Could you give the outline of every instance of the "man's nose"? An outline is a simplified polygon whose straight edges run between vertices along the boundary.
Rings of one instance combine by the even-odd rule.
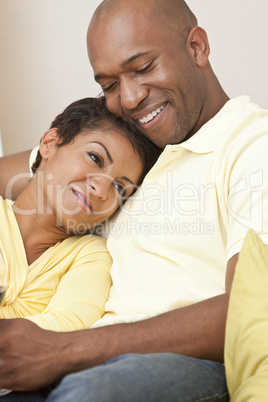
[[[135,109],[148,95],[148,90],[146,86],[141,85],[136,78],[132,76],[128,75],[127,76],[121,77],[120,84],[120,97],[122,110],[126,109],[131,110]]]

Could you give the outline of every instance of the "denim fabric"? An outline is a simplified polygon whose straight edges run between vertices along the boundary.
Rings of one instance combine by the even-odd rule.
[[[97,402],[143,402],[158,401],[169,402],[182,401],[187,402],[200,401],[229,401],[226,385],[224,366],[220,363],[197,359],[175,354],[162,353],[145,355],[133,354],[124,355],[113,359],[102,365],[66,376],[59,385],[49,396],[45,401],[50,402],[84,402],[88,401]]]

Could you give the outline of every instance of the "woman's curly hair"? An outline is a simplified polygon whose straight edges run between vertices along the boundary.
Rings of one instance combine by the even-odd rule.
[[[94,98],[89,97],[74,102],[67,107],[64,111],[55,118],[50,127],[50,129],[57,128],[57,133],[59,140],[58,146],[61,147],[72,142],[77,135],[89,130],[98,129],[105,127],[117,128],[126,133],[127,136],[136,152],[140,155],[144,165],[141,181],[157,160],[162,150],[142,134],[138,130],[133,124],[127,121],[122,117],[111,113],[107,108],[104,97]],[[36,159],[32,166],[32,172],[35,173],[41,162],[42,157],[39,150]]]

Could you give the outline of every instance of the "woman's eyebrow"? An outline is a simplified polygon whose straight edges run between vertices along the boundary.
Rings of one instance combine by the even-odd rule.
[[[108,150],[105,146],[105,145],[100,142],[94,141],[90,142],[92,143],[95,143],[101,145],[104,149],[106,153],[108,159],[111,164],[114,163],[114,162]]]
[[[132,184],[133,187],[135,187],[135,186],[134,182],[127,177],[123,176],[120,178],[126,181],[127,181]]]

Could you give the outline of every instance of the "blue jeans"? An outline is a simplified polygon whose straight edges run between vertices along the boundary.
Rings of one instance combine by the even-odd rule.
[[[165,353],[147,355],[129,354],[115,358],[102,365],[66,376],[61,382],[49,395],[45,402],[85,402],[89,401],[96,402],[152,402],[160,401],[167,402],[180,401],[184,402],[203,401],[229,401],[225,378],[224,366],[220,363],[186,357],[181,355]],[[17,399],[17,401],[38,402],[43,400],[31,393],[25,393],[22,395],[28,399]],[[3,401],[12,401],[10,398]]]

